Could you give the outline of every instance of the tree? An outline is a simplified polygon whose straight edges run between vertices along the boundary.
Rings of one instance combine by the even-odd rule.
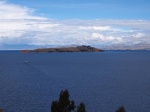
[[[115,112],[126,112],[125,108],[122,106],[118,108]]]
[[[68,90],[64,90],[63,92],[63,89],[60,93],[59,100],[57,101],[52,101],[51,108],[51,112],[71,112],[75,110],[77,108],[78,111],[76,112],[87,112],[85,111],[85,107],[84,103],[81,103],[78,107],[78,109],[76,105],[75,107],[75,103],[72,99],[70,102],[69,95],[70,97]]]
[[[59,101],[59,108],[60,112],[63,112],[66,108],[67,110],[68,105],[69,107],[70,102],[69,98],[69,94],[68,90],[63,91],[63,89],[60,94]]]
[[[86,112],[85,108],[85,104],[84,103],[80,103],[80,104],[77,109],[77,112]]]
[[[74,110],[75,110],[75,102],[72,100],[69,106],[69,111]]]
[[[53,101],[51,107],[51,112],[58,112],[59,110],[58,111],[59,107],[58,101]]]

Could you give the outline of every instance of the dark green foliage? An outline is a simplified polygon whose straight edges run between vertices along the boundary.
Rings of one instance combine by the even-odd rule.
[[[68,90],[64,90],[66,91],[61,91],[59,99],[59,108],[60,112],[61,112],[67,108],[69,106],[70,102],[69,98],[69,94]]]
[[[124,107],[122,106],[118,108],[115,112],[126,112]]]
[[[69,106],[69,111],[76,109],[75,108],[75,102],[72,100]]]
[[[59,107],[58,101],[53,101],[51,107],[51,112],[58,112],[59,110],[58,111]]]
[[[59,100],[57,101],[52,101],[51,108],[51,112],[74,112],[76,109],[75,103],[72,99],[71,102],[69,98],[69,94],[68,90],[64,90],[63,92],[63,89],[60,93]],[[80,110],[76,112],[87,112],[85,111],[85,107],[84,103],[81,103],[77,109]]]
[[[86,112],[85,105],[84,103],[80,103],[80,104],[77,109],[77,112]]]

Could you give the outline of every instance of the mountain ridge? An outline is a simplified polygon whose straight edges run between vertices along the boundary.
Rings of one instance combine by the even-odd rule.
[[[89,46],[81,45],[83,46],[71,47],[66,47],[52,48],[40,48],[32,50],[23,50],[20,52],[102,52],[103,50],[93,47]]]

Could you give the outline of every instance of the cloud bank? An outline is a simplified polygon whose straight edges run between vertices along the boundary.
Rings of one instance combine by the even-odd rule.
[[[8,3],[3,1],[2,3],[0,0],[0,47],[7,44],[8,45],[17,45],[25,44],[23,45],[47,46],[51,45],[55,46],[70,45],[80,45],[84,44],[85,45],[108,46],[120,44],[129,45],[133,45],[142,43],[149,44],[150,44],[150,21],[146,20],[98,20],[100,19],[94,20],[82,20],[78,19],[74,20],[58,20],[47,18],[36,16],[34,14],[34,9],[29,8],[24,6],[17,5]]]

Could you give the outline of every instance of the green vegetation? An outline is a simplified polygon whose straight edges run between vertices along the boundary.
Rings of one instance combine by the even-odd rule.
[[[74,112],[77,108],[77,112],[86,112],[86,109],[84,108],[86,108],[84,103],[80,103],[80,105],[79,106],[75,106],[75,103],[72,99],[71,102],[69,98],[69,94],[68,90],[64,90],[63,92],[63,89],[60,93],[59,100],[57,101],[52,101],[51,108],[51,112]]]
[[[118,112],[126,112],[124,107],[122,106],[120,107],[115,111]]]
[[[70,102],[69,95],[70,97],[68,90],[64,90],[63,92],[63,89],[60,93],[59,100],[57,101],[52,101],[51,108],[51,112],[86,112],[86,107],[84,103],[83,102],[79,104],[81,105],[77,106],[76,106],[74,101],[72,99]],[[126,112],[124,107],[122,106],[118,108],[115,112]]]
[[[80,104],[77,109],[77,112],[86,112],[84,103],[80,103]]]

